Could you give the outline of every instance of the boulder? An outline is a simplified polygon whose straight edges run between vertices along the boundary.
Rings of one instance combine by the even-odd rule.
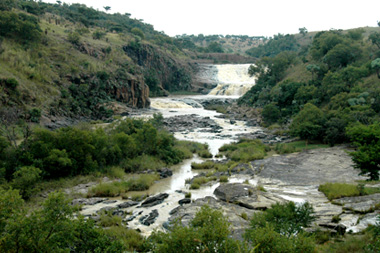
[[[252,195],[255,191],[253,187],[252,186],[238,183],[229,183],[227,184],[222,184],[215,189],[214,191],[214,195],[220,199],[227,202],[232,202],[238,198],[247,196]]]
[[[162,193],[148,198],[142,203],[140,207],[151,207],[162,203],[162,202],[170,195],[166,193]]]
[[[191,199],[189,198],[185,198],[178,201],[178,203],[182,206],[184,204],[190,204],[191,203]]]
[[[147,215],[143,216],[139,219],[140,223],[144,225],[149,226],[154,223],[156,219],[159,215],[157,209],[155,209]]]
[[[172,170],[171,170],[167,168],[164,168],[162,169],[157,170],[158,174],[159,172],[160,178],[166,178],[172,176],[173,174]]]

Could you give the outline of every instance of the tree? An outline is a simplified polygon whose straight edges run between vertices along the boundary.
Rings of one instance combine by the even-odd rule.
[[[15,0],[1,0],[0,3],[0,11],[10,11],[12,8],[13,7],[15,6]]]
[[[304,107],[294,118],[290,126],[290,131],[292,135],[297,136],[308,141],[311,140],[320,140],[322,136],[324,123],[325,119],[324,118],[324,114],[319,108],[312,104],[307,103]]]
[[[263,119],[265,123],[270,125],[277,122],[280,118],[281,117],[281,113],[277,106],[273,103],[267,105],[263,108],[262,115]]]
[[[40,175],[42,171],[38,168],[36,168],[32,166],[28,167],[22,167],[15,172],[14,174],[14,178],[12,182],[13,187],[17,189],[20,189],[20,193],[24,199],[28,199],[32,194],[33,193],[35,184],[41,179]]]
[[[353,143],[357,148],[357,150],[350,153],[351,158],[355,164],[355,168],[360,169],[361,172],[358,174],[369,176],[371,180],[379,180],[380,162],[380,123],[378,122],[371,125],[367,125],[359,124],[352,126],[347,129],[347,134]]]
[[[146,38],[145,37],[144,32],[140,29],[135,27],[135,29],[134,27],[131,31],[131,33],[141,38],[142,39]]]
[[[308,31],[304,26],[303,28],[299,28],[300,35],[301,33],[304,37],[308,32]]]
[[[378,77],[380,80],[380,58],[378,58],[374,60],[371,62],[371,68],[375,69]]]
[[[369,36],[369,40],[380,49],[380,33],[378,32],[373,32],[375,33],[371,33]]]

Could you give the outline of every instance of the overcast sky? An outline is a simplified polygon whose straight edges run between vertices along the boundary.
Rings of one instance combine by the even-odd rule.
[[[286,34],[298,33],[300,27],[305,27],[310,31],[317,31],[333,29],[345,29],[369,26],[377,26],[377,21],[380,21],[380,0],[363,0],[359,1],[345,0],[315,0],[311,1],[305,0],[263,0],[259,1],[253,0],[190,0],[107,0],[60,0],[66,3],[82,3],[90,7],[104,11],[103,6],[111,6],[110,13],[118,12],[123,14],[130,13],[132,18],[141,19],[154,26],[157,31],[161,31],[170,36],[185,34],[194,35],[202,34],[206,35],[219,34],[227,35],[272,36],[279,33]],[[44,0],[42,1],[55,3],[55,0]]]

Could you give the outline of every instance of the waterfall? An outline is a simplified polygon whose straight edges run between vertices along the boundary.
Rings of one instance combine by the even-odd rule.
[[[218,85],[208,93],[210,95],[221,95],[236,96],[240,96],[246,93],[255,83],[255,77],[251,77],[248,73],[248,69],[251,64],[227,64],[223,65],[204,65],[198,75],[198,79],[206,83],[213,83]]]

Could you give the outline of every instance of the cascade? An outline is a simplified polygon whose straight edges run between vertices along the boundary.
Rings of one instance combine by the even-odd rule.
[[[203,67],[202,71],[203,72],[199,74],[198,78],[204,82],[218,84],[214,89],[210,91],[209,95],[219,95],[236,96],[240,96],[246,93],[255,83],[256,78],[249,76],[248,71],[250,64],[226,64],[224,65],[208,65]]]

